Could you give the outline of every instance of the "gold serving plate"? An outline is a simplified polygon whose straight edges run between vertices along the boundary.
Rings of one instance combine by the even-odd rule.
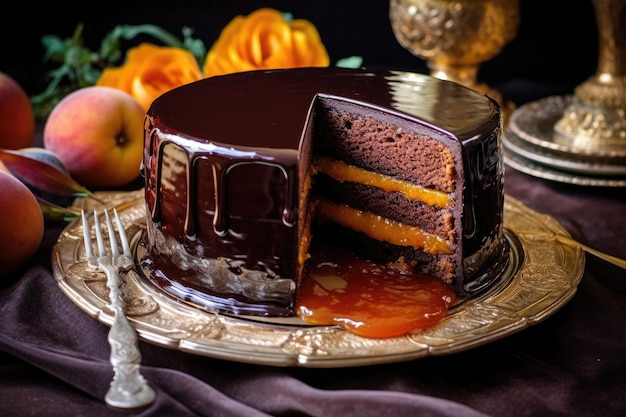
[[[560,243],[555,234],[570,236],[553,218],[537,213],[511,197],[505,197],[504,222],[505,234],[511,247],[509,266],[496,283],[484,293],[463,301],[451,309],[446,317],[434,327],[396,338],[378,339],[363,338],[335,326],[311,326],[297,319],[242,317],[206,311],[172,298],[151,283],[137,263],[143,249],[138,243],[145,230],[146,215],[143,191],[96,193],[97,199],[78,199],[77,205],[86,209],[117,208],[129,235],[137,267],[129,273],[121,288],[122,295],[126,302],[129,319],[136,328],[141,339],[159,346],[194,354],[237,362],[284,367],[333,368],[391,363],[459,352],[497,340],[544,320],[556,312],[574,296],[584,270],[585,258],[582,248]],[[60,235],[52,254],[53,272],[60,288],[77,306],[99,321],[110,326],[115,316],[109,308],[105,274],[88,269],[80,221],[73,221]]]

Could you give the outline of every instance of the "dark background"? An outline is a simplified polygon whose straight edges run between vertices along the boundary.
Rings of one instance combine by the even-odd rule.
[[[330,55],[332,64],[342,57],[357,55],[364,58],[363,66],[410,70],[423,73],[428,72],[425,63],[412,55],[398,44],[392,32],[388,15],[389,2],[385,0],[279,0],[254,1],[250,0],[135,1],[112,0],[99,2],[51,1],[35,5],[27,0],[13,5],[14,10],[0,27],[0,70],[10,74],[32,95],[41,92],[47,84],[45,72],[55,67],[43,62],[42,34],[54,34],[64,39],[70,37],[79,22],[84,22],[84,37],[86,46],[93,50],[97,49],[102,38],[118,24],[155,24],[180,37],[182,26],[188,26],[194,29],[194,36],[203,40],[208,50],[223,28],[237,14],[246,14],[265,6],[292,13],[294,17],[308,19],[315,24]],[[517,37],[495,58],[481,66],[479,78],[502,91],[507,96],[509,91],[515,91],[516,96],[508,98],[519,104],[539,98],[547,94],[570,93],[575,86],[594,74],[597,68],[598,38],[593,7],[590,0],[520,0],[521,21]]]

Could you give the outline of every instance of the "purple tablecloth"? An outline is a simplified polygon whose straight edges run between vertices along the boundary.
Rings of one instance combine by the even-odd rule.
[[[626,416],[626,272],[587,254],[586,269],[577,293],[561,310],[541,323],[498,341],[459,353],[399,363],[339,369],[278,368],[229,362],[181,352],[141,342],[142,372],[157,391],[156,402],[136,415],[217,416],[400,416],[404,415],[521,417],[526,416]],[[101,416],[122,413],[106,406],[103,400],[113,374],[108,360],[107,327],[83,312],[58,287],[51,270],[51,251],[65,224],[48,224],[40,249],[27,267],[4,280],[0,289],[0,416]],[[624,189],[595,189],[550,182],[528,176],[507,168],[504,191],[535,210],[553,216],[578,240],[607,253],[626,259],[626,194]]]

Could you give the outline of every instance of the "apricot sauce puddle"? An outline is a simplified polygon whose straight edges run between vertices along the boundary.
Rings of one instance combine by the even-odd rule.
[[[365,260],[352,256],[342,256],[324,251],[323,253],[314,253],[307,262],[296,305],[296,314],[307,323],[317,325],[337,325],[357,335],[370,338],[387,338],[401,336],[410,332],[432,327],[444,317],[456,299],[455,290],[434,276],[416,271],[410,266],[401,262],[385,264],[381,264]]]

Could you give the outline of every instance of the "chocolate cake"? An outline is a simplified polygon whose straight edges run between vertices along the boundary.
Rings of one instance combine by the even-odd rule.
[[[403,261],[450,284],[461,298],[486,288],[505,268],[508,248],[502,234],[503,170],[501,155],[501,113],[496,101],[463,86],[424,75],[398,71],[327,68],[297,69],[247,72],[209,78],[174,89],[155,100],[146,115],[143,170],[147,211],[147,230],[142,243],[147,249],[141,264],[150,271],[150,279],[171,295],[204,308],[246,315],[291,316],[305,263],[311,251],[336,246],[381,263]]]

